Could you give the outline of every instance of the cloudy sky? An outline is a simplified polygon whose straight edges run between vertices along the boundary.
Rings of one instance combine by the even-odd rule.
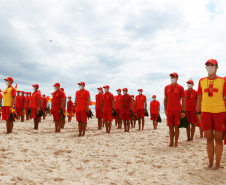
[[[52,84],[59,82],[65,88],[67,95],[73,96],[78,88],[77,82],[84,81],[93,101],[99,86],[110,85],[110,91],[114,93],[116,89],[127,87],[130,94],[137,94],[137,89],[142,88],[149,101],[152,95],[156,94],[162,104],[164,95],[164,86],[170,83],[169,73],[176,71],[179,75],[179,83],[186,88],[186,81],[191,78],[195,81],[195,89],[200,78],[206,76],[204,63],[210,58],[216,58],[219,63],[218,76],[226,76],[226,35],[226,1],[191,0],[187,1],[175,0],[132,0],[128,1],[120,0],[109,1],[105,0],[60,0],[41,0],[37,1],[17,0],[0,0],[0,80],[0,89],[5,89],[4,78],[10,76],[14,78],[19,90],[32,91],[32,84],[38,83],[42,92],[49,96],[53,89]]]

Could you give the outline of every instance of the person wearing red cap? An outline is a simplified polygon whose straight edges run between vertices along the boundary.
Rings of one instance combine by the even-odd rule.
[[[3,97],[1,93],[1,88],[0,90],[0,117],[1,119],[2,109],[2,99]]]
[[[43,99],[42,104],[43,118],[45,121],[46,111],[47,104],[47,100],[44,93],[42,96]]]
[[[207,151],[208,155],[209,163],[206,169],[212,169],[214,165],[213,163],[214,159],[214,153],[216,157],[216,161],[214,169],[216,170],[220,168],[220,164],[223,151],[223,137],[224,139],[223,133],[225,132],[226,112],[225,102],[226,94],[226,84],[225,79],[217,76],[218,64],[217,60],[213,59],[209,59],[205,64],[206,65],[206,69],[208,73],[208,77],[203,78],[199,80],[198,94],[197,107],[197,119],[201,120],[202,126],[203,132],[204,130],[204,135],[207,139]],[[215,145],[214,143],[215,140]]]
[[[121,97],[122,97],[121,93],[121,89],[117,89],[116,92],[117,90],[117,96],[115,96],[115,110],[117,115],[116,118],[116,127],[118,124],[118,129],[121,129],[122,127],[121,112]]]
[[[171,78],[171,84],[170,84],[165,87],[165,91],[164,106],[165,112],[167,119],[167,126],[169,126],[170,139],[170,143],[169,146],[172,147],[174,143],[174,136],[175,138],[175,145],[173,146],[177,147],[178,146],[179,132],[180,120],[185,117],[185,101],[184,88],[180,85],[177,83],[178,79],[178,74],[176,73],[172,73],[169,75]],[[182,101],[182,106],[181,103],[181,99]]]
[[[90,100],[90,94],[88,90],[84,89],[85,85],[85,83],[83,82],[79,82],[81,83],[78,83],[80,91],[79,89],[76,93],[75,103],[76,117],[76,118],[78,122],[79,134],[78,136],[85,136],[86,129],[87,123],[87,114],[89,110]]]
[[[38,130],[38,127],[40,119],[38,118],[37,113],[39,111],[41,102],[41,95],[39,91],[38,92],[39,86],[38,84],[34,84],[33,86],[32,84],[34,92],[32,93],[30,106],[31,110],[31,115],[33,119],[34,117],[34,129],[37,130]]]
[[[157,120],[158,114],[159,116],[160,109],[160,105],[159,101],[156,100],[156,95],[153,95],[152,97],[152,101],[150,103],[150,116],[151,114],[150,120],[154,121],[153,122],[153,125],[154,129],[157,129],[157,124],[158,126]]]
[[[97,88],[98,90],[98,95],[97,93],[95,99],[96,97],[95,111],[96,109],[96,117],[98,120],[98,130],[101,130],[102,126],[103,119],[102,104],[102,100],[101,98],[103,93],[102,88],[102,87]]]
[[[104,92],[105,92],[102,96],[103,115],[103,120],[105,124],[106,128],[106,133],[110,134],[111,129],[112,115],[114,111],[114,96],[113,94],[109,92],[109,88],[111,88],[107,85],[106,85],[102,88],[104,88]]]
[[[129,132],[130,126],[130,119],[131,121],[130,111],[132,111],[133,106],[133,102],[132,97],[128,94],[128,90],[127,88],[123,88],[123,96],[121,98],[121,119],[123,120],[124,124],[124,132]]]
[[[136,124],[136,118],[132,117],[134,118],[131,118],[131,128],[135,128]],[[132,110],[134,114],[135,112],[135,104],[134,95],[131,95],[133,102],[133,107]]]
[[[68,116],[68,122],[71,122],[73,113],[73,103],[71,99],[71,96],[68,97],[67,107],[67,111],[69,115]]]
[[[22,110],[21,113],[21,122],[24,122],[24,111],[25,109],[24,108],[25,104],[25,100],[24,91],[21,91],[21,95],[19,103],[19,109]]]
[[[20,119],[22,112],[22,108],[20,108],[21,97],[20,92],[22,91],[17,90],[16,102],[15,103],[15,108],[18,118],[19,119]]]
[[[13,80],[13,78],[11,77],[9,77],[3,80],[7,81],[6,82],[7,88],[4,90],[3,95],[3,99],[2,116],[2,120],[5,120],[6,122],[6,124],[7,134],[12,133],[13,127],[13,122],[14,121],[10,120],[10,114],[14,111],[13,107],[15,103],[16,97],[16,91],[14,87],[12,86]]]
[[[186,106],[185,108],[186,114],[188,121],[189,124],[187,130],[187,141],[193,140],[194,135],[195,131],[196,117],[197,97],[197,91],[193,89],[194,83],[192,80],[188,80],[187,83],[188,89],[184,91],[186,100]]]
[[[63,112],[65,112],[66,108],[66,103],[67,99],[66,95],[64,91],[64,88],[60,88],[60,89],[63,93],[64,95],[64,99]],[[65,121],[66,117],[64,117],[60,120],[62,121],[61,128],[64,129],[65,123]]]
[[[143,90],[142,89],[138,89],[138,91],[139,95],[136,96],[135,107],[138,120],[139,129],[137,130],[141,130],[141,119],[142,121],[142,130],[144,129],[144,125],[145,123],[144,118],[145,114],[145,110],[147,107],[147,101],[146,96],[142,94],[143,92]]]
[[[30,107],[30,96],[28,96],[29,94],[29,92],[26,92],[25,95],[25,106],[24,106],[26,113],[26,120],[29,120],[30,116],[28,112],[28,110]]]
[[[52,112],[55,124],[55,132],[57,133],[61,131],[62,126],[62,122],[60,116],[60,111],[62,112],[64,109],[64,104],[65,98],[64,100],[65,95],[63,91],[60,88],[60,84],[58,83],[56,83],[52,86],[54,86],[54,90],[56,91],[53,92],[52,105]]]

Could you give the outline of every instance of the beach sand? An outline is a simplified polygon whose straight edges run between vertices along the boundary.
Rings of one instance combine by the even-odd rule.
[[[172,147],[168,147],[169,141],[168,128],[164,119],[159,125],[157,130],[153,130],[153,126],[149,119],[146,119],[145,131],[138,131],[137,127],[127,134],[122,130],[116,129],[113,122],[112,134],[106,134],[103,130],[98,132],[97,127],[96,119],[89,120],[86,135],[85,137],[77,137],[78,131],[77,124],[74,117],[72,123],[67,123],[61,133],[54,133],[54,124],[52,121],[52,116],[48,116],[46,120],[42,120],[38,131],[33,130],[33,121],[30,120],[23,123],[16,121],[12,134],[6,135],[5,121],[0,121],[0,184],[64,184],[62,185],[71,184],[81,185],[90,184],[101,184],[118,185],[123,184],[128,185],[147,184],[226,184],[226,153],[223,153],[222,162],[222,166],[219,171],[207,170],[203,169],[207,165],[206,140],[199,138],[199,131],[197,127],[194,140],[190,142],[186,141],[186,130],[181,128],[178,148]]]

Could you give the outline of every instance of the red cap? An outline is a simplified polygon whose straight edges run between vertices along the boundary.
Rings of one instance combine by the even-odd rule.
[[[193,80],[188,80],[186,83],[194,84]]]
[[[153,95],[152,98],[156,98],[156,95]]]
[[[17,90],[18,93],[22,91],[18,90]]]
[[[34,87],[38,87],[39,89],[39,85],[37,84],[31,85]]]
[[[131,97],[134,97],[134,95],[131,95]]]
[[[9,77],[3,80],[7,81],[11,81],[14,82],[13,78],[11,77]]]
[[[45,96],[45,94],[41,95],[44,96]]]
[[[26,93],[23,91],[21,91],[21,93]]]
[[[71,98],[71,96],[68,96],[68,98]]]
[[[138,89],[138,91],[143,91],[143,89]]]
[[[31,92],[28,93],[31,94]]]
[[[53,95],[55,93],[50,93]]]
[[[120,91],[121,93],[121,89],[117,89],[116,91]]]
[[[85,82],[82,82],[78,83],[78,85],[84,85],[85,87]]]
[[[110,88],[109,85],[106,85],[102,88],[106,88],[109,89]]]
[[[57,87],[55,86],[60,86],[60,83],[56,83],[52,86]]]
[[[123,88],[123,91],[128,91],[128,89],[127,88]]]
[[[100,87],[96,89],[101,90],[102,90],[102,87]]]
[[[60,88],[60,90],[64,91],[64,88]]]
[[[174,72],[169,75],[170,76],[174,76],[178,77],[178,74]]]
[[[218,65],[218,64],[217,60],[213,59],[208,59],[210,60],[206,60],[208,61],[204,64],[207,65],[207,63],[212,63],[214,65]]]

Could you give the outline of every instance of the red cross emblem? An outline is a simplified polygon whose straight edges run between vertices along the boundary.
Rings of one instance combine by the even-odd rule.
[[[205,89],[204,90],[205,94],[207,92],[208,93],[210,97],[212,97],[214,92],[218,92],[218,89],[214,88],[213,89],[213,84],[209,84],[209,88]]]

